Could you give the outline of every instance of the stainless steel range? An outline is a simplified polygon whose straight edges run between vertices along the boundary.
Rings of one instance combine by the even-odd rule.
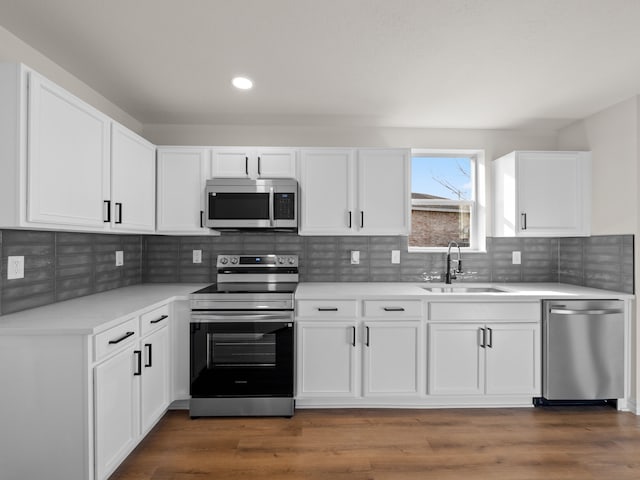
[[[294,411],[294,294],[298,280],[298,257],[294,255],[218,255],[217,260],[217,282],[191,294],[190,353],[191,357],[190,416],[292,416]]]

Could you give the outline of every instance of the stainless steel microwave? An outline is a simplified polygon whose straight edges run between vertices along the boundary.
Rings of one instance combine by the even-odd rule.
[[[215,178],[206,181],[205,200],[205,226],[218,230],[253,229],[269,229],[298,230],[298,208],[297,204],[298,196],[298,184],[296,180],[288,178],[273,179]]]

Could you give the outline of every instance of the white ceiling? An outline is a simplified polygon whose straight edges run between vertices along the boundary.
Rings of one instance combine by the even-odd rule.
[[[119,106],[143,124],[255,124],[489,128],[559,127],[640,93],[640,0],[53,0],[0,0],[0,24]],[[231,77],[241,73],[253,78],[256,87],[250,92],[235,91],[230,84]]]

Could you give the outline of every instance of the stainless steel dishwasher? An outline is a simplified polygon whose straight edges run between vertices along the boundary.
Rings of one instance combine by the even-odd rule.
[[[624,303],[618,300],[549,300],[543,302],[543,378],[542,401],[580,402],[611,400],[624,397]]]

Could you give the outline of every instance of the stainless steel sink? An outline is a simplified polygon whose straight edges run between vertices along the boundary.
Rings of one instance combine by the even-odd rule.
[[[488,293],[505,292],[505,290],[493,287],[485,287],[463,286],[432,286],[428,287],[421,287],[424,289],[433,293]]]

